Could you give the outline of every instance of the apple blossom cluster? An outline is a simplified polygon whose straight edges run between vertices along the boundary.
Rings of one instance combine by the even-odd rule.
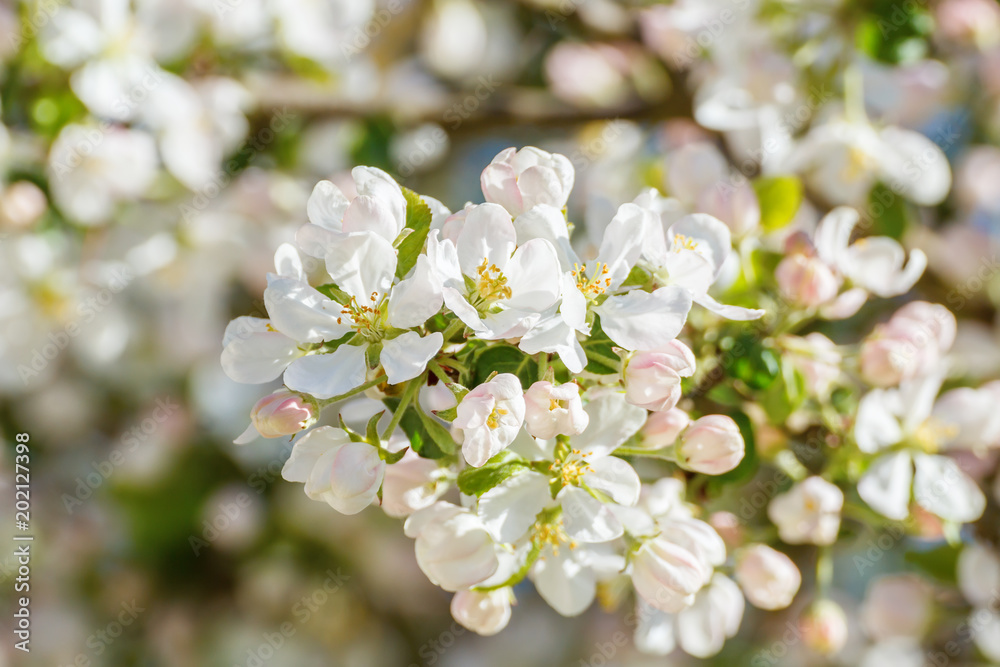
[[[615,211],[596,248],[576,242],[565,209],[576,176],[568,158],[531,147],[502,151],[481,173],[484,201],[455,211],[399,185],[379,168],[354,168],[356,196],[350,199],[329,180],[315,185],[295,244],[279,246],[263,297],[267,317],[237,317],[226,329],[221,363],[232,380],[256,385],[281,380],[284,387],[258,401],[240,445],[260,438],[295,437],[282,476],[341,513],[355,514],[374,504],[403,519],[420,568],[430,581],[454,595],[450,609],[457,622],[485,636],[503,630],[525,579],[559,615],[578,616],[596,600],[633,601],[636,646],[662,656],[678,647],[698,658],[716,654],[740,626],[746,602],[762,610],[786,609],[798,593],[803,574],[753,516],[737,516],[739,487],[766,456],[793,480],[765,509],[781,543],[816,545],[822,553],[816,579],[829,584],[829,548],[839,540],[846,495],[859,494],[870,510],[895,521],[909,516],[911,503],[957,525],[980,517],[986,498],[946,450],[1000,445],[996,387],[953,389],[937,398],[955,332],[954,316],[942,306],[912,300],[858,345],[836,345],[820,332],[796,335],[807,324],[850,317],[871,298],[904,295],[922,274],[927,258],[884,236],[851,241],[861,216],[852,207],[834,207],[810,233],[788,234],[782,251],[763,249],[760,229],[743,228],[736,237],[732,225],[651,188]],[[836,603],[820,595],[801,617],[804,635],[812,646],[831,652],[843,643],[845,618]],[[823,465],[802,461],[788,441],[768,452],[763,443],[776,426],[822,437]],[[377,408],[358,421],[356,399]],[[763,281],[769,261],[774,284]]]

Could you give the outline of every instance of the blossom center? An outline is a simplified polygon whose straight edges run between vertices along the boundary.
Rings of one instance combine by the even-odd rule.
[[[593,468],[586,462],[585,457],[589,456],[590,452],[582,453],[576,449],[572,449],[569,456],[564,461],[553,463],[550,469],[561,482],[563,486],[578,485],[582,476],[588,473],[593,472]]]
[[[937,452],[941,447],[942,443],[955,437],[958,433],[958,429],[955,425],[946,424],[934,418],[927,420],[916,429],[913,436],[913,441],[916,447],[925,452],[933,454]]]
[[[507,278],[495,264],[491,264],[488,259],[484,258],[481,264],[477,268],[476,290],[481,299],[487,302],[492,302],[511,298],[511,289],[507,284]]]
[[[501,418],[509,413],[507,410],[501,407],[497,406],[491,412],[487,419],[487,426],[491,429],[495,429],[499,427]]]
[[[576,282],[578,288],[583,294],[587,298],[592,300],[604,294],[611,284],[611,278],[606,276],[611,272],[607,264],[598,262],[595,268],[592,276],[588,278],[586,274],[586,267],[582,267],[578,264],[574,264],[574,269],[571,273]]]
[[[846,181],[855,181],[860,179],[873,170],[876,165],[876,161],[874,157],[864,150],[856,146],[851,146],[848,150],[847,162],[843,168],[841,175]]]
[[[550,522],[543,522],[537,521],[533,526],[533,541],[538,548],[551,547],[554,556],[558,556],[560,545],[567,544],[571,550],[576,548],[577,543],[569,538],[564,529],[561,518]]]
[[[672,249],[678,253],[684,250],[696,251],[699,243],[690,237],[678,233],[674,235],[672,243]]]
[[[377,292],[372,292],[369,298],[370,303],[359,303],[356,297],[352,296],[350,301],[342,309],[342,317],[337,317],[337,323],[341,325],[343,316],[349,317],[353,323],[352,328],[367,339],[372,340],[377,340],[381,338],[384,329],[387,311],[385,298],[380,299]]]

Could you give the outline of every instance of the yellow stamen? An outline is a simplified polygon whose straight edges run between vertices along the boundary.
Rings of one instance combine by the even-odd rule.
[[[678,253],[682,250],[697,250],[698,244],[694,239],[681,234],[675,234],[672,243],[672,249]]]
[[[507,279],[495,264],[490,264],[488,259],[484,258],[482,263],[477,268],[478,278],[476,282],[476,289],[480,297],[487,302],[509,299],[512,294],[510,287],[507,286]]]
[[[574,264],[574,269],[571,273],[576,282],[578,288],[583,293],[585,297],[592,300],[605,293],[610,286],[612,281],[608,276],[610,269],[606,263],[597,263],[594,269],[592,276],[588,278],[586,274],[586,267],[582,267],[578,264]]]

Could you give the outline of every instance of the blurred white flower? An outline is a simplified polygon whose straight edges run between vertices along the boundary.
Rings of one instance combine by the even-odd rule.
[[[801,575],[796,565],[788,556],[764,544],[754,544],[740,550],[736,557],[736,579],[750,603],[761,609],[770,610],[782,609],[790,605],[801,584]]]
[[[911,489],[918,505],[945,520],[963,523],[979,519],[985,507],[985,497],[978,484],[963,471],[953,458],[934,453],[957,435],[956,430],[934,417],[932,411],[943,379],[941,372],[900,384],[899,389],[874,389],[861,398],[853,434],[861,451],[880,454],[858,482],[858,493],[872,508],[888,518],[902,520],[908,516]],[[905,448],[881,453],[896,444],[905,444]]]
[[[48,170],[53,196],[58,206],[70,217],[84,225],[95,225],[108,222],[113,214],[117,203],[136,200],[144,195],[154,180],[158,163],[154,140],[144,132],[112,126],[66,125],[53,143],[48,159]]]
[[[921,577],[912,574],[883,575],[869,583],[860,615],[861,622],[867,634],[877,642],[894,637],[909,637],[920,640],[931,623],[933,612],[932,587]]]
[[[931,206],[938,204],[946,197],[951,186],[951,171],[946,156],[934,142],[919,133],[892,126],[878,130],[868,123],[833,120],[813,127],[788,158],[786,168],[802,173],[811,189],[833,205],[863,206],[873,186],[882,181],[897,196],[902,196],[920,205]]]
[[[774,498],[769,505],[767,512],[770,519],[778,528],[781,539],[788,544],[810,543],[820,545],[834,544],[839,532],[844,496],[842,491],[836,486],[818,476],[812,476],[794,485],[789,491]]]
[[[915,300],[896,311],[888,322],[877,327],[862,344],[860,360],[862,377],[872,385],[882,387],[897,385],[901,382],[925,375],[934,371],[953,344],[957,330],[957,323],[954,315],[944,306]]]
[[[745,443],[739,428],[733,419],[724,415],[706,415],[692,422],[680,435],[680,439],[675,451],[678,465],[685,469],[709,475],[719,475],[734,469],[744,457]]]
[[[491,636],[496,634],[506,627],[511,617],[511,601],[512,593],[507,587],[487,592],[479,592],[471,590],[457,592],[453,598],[450,607],[453,618],[463,626],[482,636]]]
[[[727,639],[736,635],[742,620],[745,604],[743,595],[738,586],[726,576],[716,573],[710,582],[696,594],[694,603],[674,615],[660,611],[639,597],[635,613],[638,621],[635,633],[636,647],[642,652],[655,655],[670,655],[678,645],[684,652],[699,658],[707,658],[719,653]]]

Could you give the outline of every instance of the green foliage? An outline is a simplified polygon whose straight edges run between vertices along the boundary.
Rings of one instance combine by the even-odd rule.
[[[429,231],[432,215],[429,207],[418,194],[406,188],[401,188],[407,203],[405,230],[410,230],[398,245],[398,255],[396,273],[397,277],[402,278],[414,267],[423,248]]]
[[[778,354],[772,349],[764,346],[759,338],[750,332],[744,332],[722,347],[731,354],[731,361],[728,373],[731,377],[741,380],[752,389],[759,390],[767,389],[774,382],[780,371]]]
[[[419,406],[414,403],[414,408],[420,419],[423,427],[437,448],[447,455],[453,455],[456,451],[456,444],[448,429],[433,417],[429,416],[421,410]]]
[[[787,358],[783,357],[779,359],[780,373],[775,380],[762,395],[760,402],[772,423],[783,424],[792,413],[801,406],[806,396],[804,379]]]
[[[525,390],[537,379],[538,369],[537,363],[534,358],[515,347],[503,344],[490,347],[482,348],[473,356],[474,366],[472,370],[473,379],[472,386],[477,386],[485,382],[492,373],[510,373],[517,376]]]
[[[912,550],[907,552],[904,557],[905,561],[913,565],[923,572],[944,583],[954,585],[957,581],[957,563],[962,547],[948,544],[943,544],[934,548],[923,550]]]
[[[794,176],[777,176],[756,179],[752,184],[759,202],[761,214],[761,226],[768,231],[773,231],[784,227],[791,223],[799,209],[803,199],[803,186],[800,180]]]
[[[873,59],[892,64],[910,63],[920,60],[926,55],[928,48],[927,40],[933,29],[933,18],[923,3],[900,3],[893,0],[868,0],[856,11],[863,17],[855,30],[855,47]]]
[[[500,484],[517,473],[528,469],[528,463],[508,450],[504,450],[492,458],[481,468],[468,467],[458,474],[457,482],[460,491],[467,495],[479,496]]]
[[[888,236],[898,240],[902,239],[908,225],[908,217],[906,204],[902,197],[896,194],[888,187],[880,183],[871,190],[867,211],[870,215],[872,224],[871,231],[873,235]]]
[[[590,336],[585,340],[581,344],[587,356],[587,364],[585,368],[587,372],[604,375],[615,374],[619,372],[616,368],[612,368],[601,360],[603,358],[614,359],[618,358],[614,350],[615,345],[602,330],[599,316],[595,317]]]
[[[415,410],[407,409],[401,419],[399,425],[407,436],[410,443],[410,447],[422,457],[432,459],[440,459],[449,456],[449,452],[442,448],[435,437],[428,429],[425,423],[425,419]],[[395,411],[398,407],[400,399],[396,398],[387,398],[382,401],[390,410]]]
[[[328,283],[316,287],[317,291],[340,304],[345,305],[349,303],[352,297],[346,292],[333,283]]]

